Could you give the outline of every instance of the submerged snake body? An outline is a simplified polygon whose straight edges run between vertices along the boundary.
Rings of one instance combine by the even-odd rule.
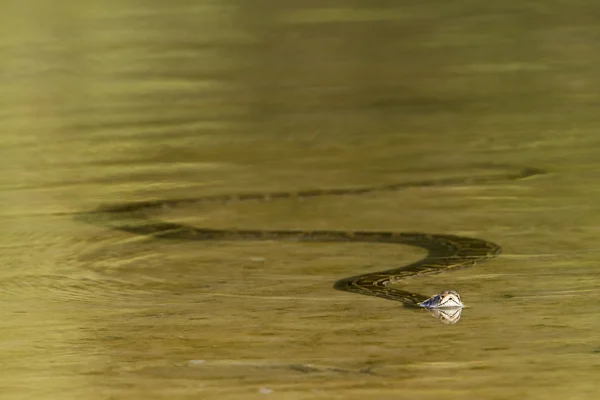
[[[382,191],[392,191],[414,187],[449,186],[465,184],[488,183],[521,179],[545,173],[540,169],[526,168],[512,174],[508,174],[411,182],[366,188],[317,190],[297,192],[255,193],[230,196],[210,196],[192,199],[178,199],[127,203],[101,207],[94,211],[82,215],[85,221],[132,233],[166,239],[193,240],[288,240],[308,242],[359,242],[400,244],[417,246],[425,249],[429,252],[425,258],[409,265],[383,271],[363,274],[338,280],[334,285],[334,289],[398,301],[410,306],[418,306],[424,301],[428,300],[428,296],[393,288],[391,284],[413,276],[434,274],[471,266],[478,262],[498,255],[501,250],[500,246],[485,240],[454,235],[399,232],[356,231],[351,232],[331,231],[257,230],[225,230],[198,228],[182,224],[152,219],[151,213],[162,209],[200,203],[221,203],[225,204],[235,201],[257,200],[268,201],[279,199],[304,198],[323,196],[356,195]]]
[[[379,272],[365,274],[339,280],[333,285],[337,289],[399,301],[412,306],[416,306],[427,300],[427,296],[390,287],[390,284],[412,276],[435,274],[443,272],[472,266],[477,262],[498,255],[501,250],[500,246],[484,240],[467,237],[448,235],[413,233],[399,233],[391,235],[386,241],[381,240],[377,242],[408,244],[428,249],[428,253],[425,258],[412,264],[402,267]]]

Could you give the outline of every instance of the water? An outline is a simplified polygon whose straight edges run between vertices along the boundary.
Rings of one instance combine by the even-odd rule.
[[[591,2],[487,5],[458,2],[266,2],[64,2],[60,5],[32,2],[30,8],[11,2],[1,5],[0,180],[0,299],[3,309],[0,397],[10,399],[311,398],[478,399],[596,399],[600,393],[596,380],[600,369],[597,310],[600,284],[597,243],[600,223],[598,177],[598,48],[597,5]],[[503,256],[475,268],[405,282],[408,289],[428,294],[454,287],[468,306],[458,324],[443,325],[423,312],[407,310],[392,302],[333,290],[332,283],[343,277],[405,264],[424,256],[421,250],[405,246],[274,242],[186,242],[153,240],[81,222],[74,215],[107,203],[238,193],[362,186],[512,171],[524,166],[546,169],[548,174],[520,181],[412,189],[371,195],[209,205],[164,211],[164,220],[193,219],[194,225],[217,228],[421,231],[482,237],[502,245]]]

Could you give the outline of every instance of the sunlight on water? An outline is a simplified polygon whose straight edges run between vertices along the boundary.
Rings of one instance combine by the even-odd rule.
[[[477,399],[597,399],[600,349],[595,305],[600,291],[597,242],[600,232],[598,157],[598,6],[591,2],[474,4],[466,2],[393,3],[239,2],[233,1],[155,2],[7,2],[0,5],[0,121],[0,197],[0,267],[2,399],[286,398]],[[332,289],[338,279],[407,265],[426,256],[424,249],[388,243],[263,241],[191,241],[151,237],[149,228],[167,231],[184,223],[197,229],[412,232],[474,237],[500,244],[502,256],[470,269],[396,282],[394,288],[430,295],[449,289],[457,290],[466,306],[457,324],[441,324],[424,310],[404,308],[399,303]],[[147,224],[145,236],[118,226],[132,221],[90,221],[85,214],[111,204],[199,198],[213,195],[219,201],[162,203],[152,211],[162,225]],[[315,193],[329,189],[347,191],[338,196],[262,196],[248,201],[247,193]],[[484,176],[512,174],[527,167],[548,171],[525,179],[485,180]],[[350,189],[398,185],[403,189],[362,193]]]

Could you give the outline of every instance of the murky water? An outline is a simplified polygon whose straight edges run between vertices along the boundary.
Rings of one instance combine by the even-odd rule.
[[[446,399],[595,399],[599,397],[600,347],[598,328],[600,217],[598,107],[600,35],[594,2],[534,3],[406,2],[196,2],[120,1],[22,5],[12,2],[0,5],[0,166],[0,209],[1,399],[315,398]],[[191,242],[154,240],[82,222],[73,216],[102,204],[235,193],[364,186],[515,170],[523,165],[545,169],[549,174],[518,181],[412,189],[367,195],[213,205],[164,211],[164,220],[186,218],[196,225],[214,228],[413,231],[458,234],[488,239],[503,246],[503,255],[475,268],[404,282],[409,289],[430,295],[446,288],[457,288],[469,306],[458,324],[445,326],[426,314],[388,301],[332,290],[336,279],[408,263],[424,255],[420,249],[380,244],[334,244],[276,242]]]

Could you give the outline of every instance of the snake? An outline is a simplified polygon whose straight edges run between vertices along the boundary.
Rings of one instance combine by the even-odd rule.
[[[374,231],[298,230],[255,230],[202,228],[158,219],[152,215],[162,210],[180,207],[185,205],[214,203],[226,205],[234,202],[251,201],[274,201],[290,199],[305,199],[329,196],[361,195],[370,193],[396,191],[413,188],[436,187],[498,183],[525,179],[547,172],[539,168],[523,167],[510,172],[464,177],[458,177],[413,181],[366,187],[305,190],[292,192],[248,193],[229,195],[212,195],[204,197],[139,201],[102,205],[91,211],[82,214],[86,222],[137,235],[144,235],[159,239],[207,241],[211,240],[232,241],[289,240],[303,242],[352,242],[398,244],[415,246],[426,250],[427,254],[423,259],[410,264],[382,271],[366,273],[337,280],[332,287],[337,290],[381,298],[399,302],[409,307],[442,307],[463,306],[457,291],[447,290],[431,297],[393,287],[395,283],[414,276],[429,275],[470,267],[482,261],[498,256],[502,248],[497,244],[486,240],[458,235],[414,232]]]

